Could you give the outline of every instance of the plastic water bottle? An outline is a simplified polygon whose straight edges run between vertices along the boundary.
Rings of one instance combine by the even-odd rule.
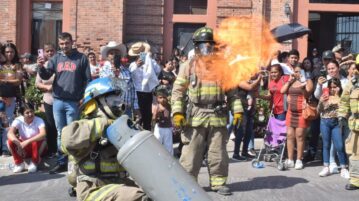
[[[263,162],[261,161],[256,163],[255,162],[254,167],[259,169],[260,168],[264,168],[265,166]]]

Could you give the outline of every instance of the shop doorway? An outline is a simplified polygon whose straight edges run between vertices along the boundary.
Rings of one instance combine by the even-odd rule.
[[[173,40],[173,48],[176,48],[182,51],[182,53],[186,54],[187,55],[190,50],[193,49],[193,45],[192,38],[193,33],[199,28],[205,26],[205,24],[200,23],[196,24],[186,23],[176,23],[175,25],[174,23]]]
[[[58,35],[62,32],[62,11],[63,7],[62,3],[32,3],[32,38],[31,53],[37,56],[37,50],[43,48],[44,43],[53,43],[58,50],[57,43],[57,39]]]

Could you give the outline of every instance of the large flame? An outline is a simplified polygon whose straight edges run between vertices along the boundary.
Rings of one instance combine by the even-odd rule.
[[[225,90],[237,87],[240,82],[249,80],[254,75],[259,72],[260,67],[267,65],[274,52],[278,44],[273,37],[267,25],[259,25],[262,27],[256,27],[256,18],[252,17],[242,16],[243,17],[229,18],[223,20],[219,27],[215,32],[216,50],[216,54],[201,58],[197,65],[200,71],[206,73],[199,73],[202,77],[202,79],[216,81],[221,83],[221,87]]]

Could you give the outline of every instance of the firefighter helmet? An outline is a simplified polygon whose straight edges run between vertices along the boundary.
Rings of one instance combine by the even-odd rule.
[[[92,81],[88,84],[85,90],[84,99],[83,104],[82,102],[81,108],[84,114],[86,115],[90,114],[95,111],[98,107],[105,110],[105,113],[114,118],[116,117],[113,114],[116,111],[109,111],[108,108],[110,108],[110,110],[115,109],[111,106],[106,105],[106,101],[100,101],[101,97],[104,97],[109,95],[114,94],[120,97],[123,95],[123,92],[126,88],[126,82],[123,80],[116,78],[108,77],[104,77],[106,78],[99,78]]]
[[[209,42],[214,42],[213,35],[213,30],[210,28],[206,27],[202,27],[198,29],[194,32],[193,39],[192,37],[194,43]]]

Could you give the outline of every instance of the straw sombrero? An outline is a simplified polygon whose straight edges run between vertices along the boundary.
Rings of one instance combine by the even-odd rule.
[[[151,48],[151,47],[148,43],[144,42],[137,42],[133,44],[132,44],[129,49],[128,55],[131,56],[137,56],[142,52],[150,52]]]

